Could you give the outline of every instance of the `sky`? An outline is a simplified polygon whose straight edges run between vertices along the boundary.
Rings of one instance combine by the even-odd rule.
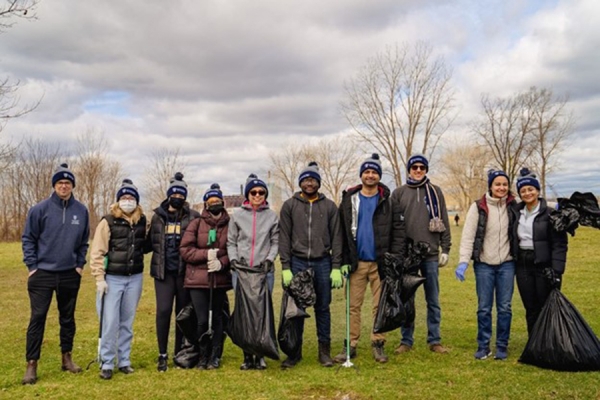
[[[67,146],[88,129],[104,133],[113,154],[134,182],[139,181],[151,153],[157,149],[178,149],[186,165],[186,181],[202,192],[213,182],[219,182],[225,193],[236,193],[250,172],[265,176],[269,168],[269,153],[283,146],[347,132],[349,128],[340,110],[344,84],[354,77],[367,60],[390,45],[426,41],[452,66],[458,116],[442,145],[467,134],[469,121],[478,114],[481,93],[505,97],[534,86],[551,88],[556,94],[569,96],[569,105],[576,119],[575,133],[561,159],[562,168],[547,179],[554,192],[563,196],[577,190],[600,192],[600,163],[598,155],[600,132],[600,28],[600,2],[593,0],[481,0],[347,0],[265,1],[224,0],[152,2],[137,0],[119,1],[42,0],[36,9],[36,21],[19,21],[0,36],[0,77],[21,82],[20,97],[21,105],[43,100],[35,112],[9,122],[1,133],[0,140],[16,141],[29,136],[63,142]]]

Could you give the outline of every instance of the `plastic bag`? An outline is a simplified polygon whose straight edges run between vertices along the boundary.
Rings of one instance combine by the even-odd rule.
[[[181,350],[177,353],[173,359],[174,364],[182,368],[188,369],[193,368],[198,364],[200,355],[197,347],[188,340],[184,340]]]
[[[600,371],[600,342],[592,330],[574,306],[558,289],[553,289],[550,294],[534,326],[526,346],[518,362],[545,368],[562,371]]]
[[[264,356],[275,360],[279,360],[277,344],[275,333],[274,316],[272,300],[268,287],[266,273],[259,269],[239,265],[236,269],[238,274],[237,284],[235,295],[234,309],[229,322],[229,334],[233,342],[245,352],[258,356]]]
[[[405,309],[400,297],[401,289],[400,291],[401,282],[388,277],[386,277],[382,283],[381,292],[378,308],[374,323],[373,330],[374,333],[382,333],[391,331],[400,327],[405,323]]]
[[[190,303],[181,310],[176,317],[176,324],[183,334],[183,335],[189,342],[193,343],[197,343],[199,338],[198,333],[198,323],[196,314],[192,303]]]
[[[305,309],[316,304],[316,293],[314,287],[314,271],[310,268],[294,275],[288,289],[290,294],[294,299],[299,308]]]
[[[304,318],[308,318],[309,316],[306,311],[299,307],[294,299],[289,292],[289,287],[283,293],[280,317],[280,322],[278,330],[278,343],[282,352],[292,359],[298,359],[301,351],[302,339],[299,325]]]
[[[558,198],[558,210],[552,211],[550,218],[553,228],[558,232],[567,232],[574,236],[576,228],[580,225],[593,227],[600,229],[600,208],[595,195],[590,192],[582,193],[578,192],[574,192],[570,198]]]

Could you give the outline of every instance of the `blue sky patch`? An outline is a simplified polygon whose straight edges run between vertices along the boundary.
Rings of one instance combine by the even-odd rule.
[[[129,93],[124,91],[105,91],[97,96],[86,101],[83,106],[85,111],[100,114],[106,114],[118,117],[129,117],[128,104],[130,97],[131,97]]]

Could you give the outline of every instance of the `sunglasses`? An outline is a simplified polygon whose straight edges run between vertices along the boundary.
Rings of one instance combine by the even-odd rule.
[[[253,190],[248,193],[253,196],[263,196],[267,193],[265,191],[259,190]]]
[[[423,165],[412,165],[411,168],[411,170],[415,171],[419,170],[424,171],[426,171],[427,167]]]

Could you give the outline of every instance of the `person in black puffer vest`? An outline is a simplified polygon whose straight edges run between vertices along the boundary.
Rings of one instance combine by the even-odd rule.
[[[148,234],[148,241],[153,252],[150,267],[150,274],[154,279],[156,302],[156,330],[159,354],[157,368],[160,373],[168,369],[168,358],[167,351],[170,328],[174,302],[176,316],[190,301],[188,292],[184,287],[185,265],[180,256],[179,249],[182,235],[190,222],[200,216],[199,212],[191,209],[186,200],[188,192],[183,173],[177,172],[171,180],[166,193],[167,197],[154,211]],[[183,335],[179,328],[175,326],[175,338],[174,355],[182,349]]]
[[[554,287],[560,288],[563,273],[565,269],[568,241],[566,232],[556,232],[552,227],[549,217],[552,209],[547,206],[546,200],[540,197],[540,185],[535,174],[531,174],[528,168],[522,168],[516,184],[521,203],[513,203],[510,209],[513,222],[512,247],[518,249],[516,267],[516,282],[525,309],[528,334],[531,333],[548,296]]]
[[[131,345],[133,334],[133,322],[142,290],[144,261],[144,246],[146,239],[146,220],[139,202],[138,190],[129,179],[125,179],[117,192],[117,203],[111,205],[109,214],[104,216],[96,228],[91,251],[91,265],[92,275],[96,278],[97,294],[97,309],[102,321],[102,336],[100,354],[102,360],[100,378],[111,380],[115,363],[121,372],[129,374],[134,372],[130,362]]]

